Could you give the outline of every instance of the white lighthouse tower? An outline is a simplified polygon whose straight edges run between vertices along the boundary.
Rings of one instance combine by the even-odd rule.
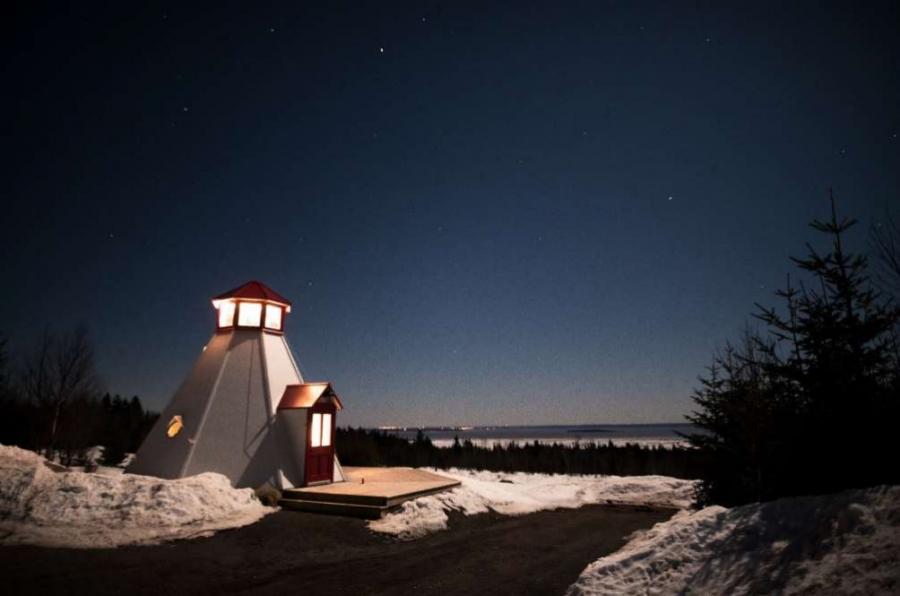
[[[216,314],[216,330],[188,375],[172,398],[126,471],[130,473],[175,478],[206,472],[218,472],[228,477],[236,487],[257,487],[267,483],[284,488],[345,480],[334,452],[335,413],[343,407],[330,383],[305,383],[284,336],[284,321],[292,306],[288,300],[258,281],[252,281],[212,299]]]

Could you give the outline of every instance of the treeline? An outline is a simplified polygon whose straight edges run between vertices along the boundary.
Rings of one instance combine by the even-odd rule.
[[[28,400],[12,399],[0,401],[0,444],[14,445],[40,452],[56,458],[64,465],[74,465],[85,463],[85,456],[88,449],[98,445],[104,447],[102,463],[106,465],[116,465],[122,462],[126,454],[135,452],[158,417],[157,413],[145,411],[138,397],[124,398],[106,393],[103,397],[79,397],[70,402],[58,418],[56,439],[51,450],[49,439],[49,422],[52,416],[46,407]]]
[[[124,398],[118,395],[101,394],[94,366],[92,345],[84,328],[64,334],[44,333],[33,350],[22,356],[14,367],[6,339],[0,339],[0,444],[17,446],[39,452],[66,465],[84,464],[87,449],[100,445],[104,447],[102,463],[113,466],[121,463],[126,453],[134,453],[159,415],[145,410],[138,397]]]
[[[900,288],[900,232],[895,225],[873,227],[874,248],[882,266],[880,274],[870,275],[867,257],[847,251],[846,233],[856,222],[838,218],[832,201],[831,219],[812,222],[812,228],[828,237],[827,249],[821,252],[808,245],[808,256],[793,259],[801,274],[776,293],[781,301],[781,308],[760,307],[755,315],[762,329],[748,328],[740,342],[725,347],[714,359],[694,396],[698,409],[689,419],[706,432],[690,437],[693,444],[707,459],[698,500],[700,504],[716,503],[729,506],[793,495],[829,493],[851,488],[900,483],[896,436],[900,410],[900,345],[898,295]]]
[[[573,474],[660,475],[691,479],[700,477],[703,464],[703,456],[694,449],[676,447],[672,448],[588,443],[582,444],[547,444],[538,442],[480,447],[467,440],[461,442],[457,436],[450,448],[438,448],[420,431],[415,440],[411,441],[383,431],[358,428],[338,428],[335,444],[341,464],[352,466],[396,466],[479,469],[492,471]]]

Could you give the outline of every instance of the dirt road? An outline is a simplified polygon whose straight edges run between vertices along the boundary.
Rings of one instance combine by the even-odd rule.
[[[592,506],[571,510],[546,511],[519,517],[506,517],[493,514],[452,517],[450,529],[413,542],[401,542],[368,532],[364,520],[286,511],[273,514],[254,525],[210,537],[161,545],[101,550],[48,549],[33,547],[0,547],[4,592],[8,594],[75,595],[135,594],[174,595],[238,594],[357,595],[414,595],[482,594],[561,595],[588,563],[619,548],[630,533],[667,519],[672,512]]]

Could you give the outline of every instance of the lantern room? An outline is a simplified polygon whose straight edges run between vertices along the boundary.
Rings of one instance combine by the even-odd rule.
[[[212,303],[217,312],[217,330],[231,330],[237,328],[245,328],[262,329],[269,332],[278,333],[283,333],[284,316],[291,311],[291,303],[275,291],[258,281],[251,281],[213,298]]]

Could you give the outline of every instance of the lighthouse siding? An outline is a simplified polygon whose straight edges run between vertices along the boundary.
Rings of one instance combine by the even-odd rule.
[[[282,457],[281,466],[282,475],[290,486],[280,486],[285,488],[304,486],[308,425],[308,409],[291,409],[289,410],[280,410],[277,415],[276,430],[273,434],[279,437]]]
[[[268,380],[268,402],[271,415],[275,416],[279,401],[288,385],[300,384],[304,382],[292,357],[284,336],[265,333],[262,338],[263,364],[266,368],[265,375]]]
[[[173,397],[148,435],[128,469],[129,473],[171,478],[182,477],[193,446],[191,441],[196,440],[202,420],[226,360],[231,339],[231,334],[216,334],[212,338]],[[168,423],[174,415],[181,415],[184,427],[176,436],[169,438],[166,433]]]
[[[290,485],[301,485],[304,479],[306,416],[289,416],[292,428],[286,428],[286,422],[275,423],[278,417],[272,413],[270,403],[277,404],[287,385],[303,383],[283,336],[265,333],[257,329],[238,329],[214,335],[140,449],[128,472],[170,478],[176,478],[206,472],[217,472],[227,476],[235,486],[258,486],[268,483],[279,487],[286,479]],[[175,414],[182,417],[184,428],[174,437],[166,436],[167,423]]]
[[[234,480],[242,477],[250,462],[264,444],[263,439],[269,430],[270,418],[266,403],[267,399],[263,368],[259,331],[238,329],[234,331],[228,358],[212,398],[211,404],[202,423],[201,438],[194,446],[194,452],[184,474],[191,475],[208,471],[221,473]]]

